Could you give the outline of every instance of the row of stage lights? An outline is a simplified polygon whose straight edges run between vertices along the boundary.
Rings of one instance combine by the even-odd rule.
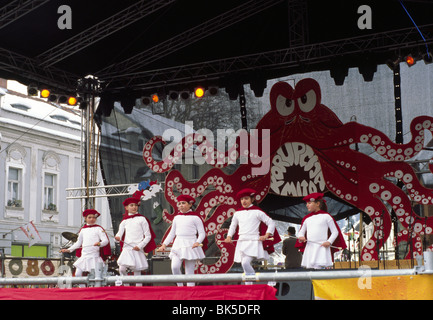
[[[200,99],[206,96],[206,92],[211,96],[215,96],[218,92],[218,87],[209,87],[207,90],[203,87],[198,87],[194,89],[193,96]],[[191,96],[191,92],[186,90],[181,92],[177,91],[170,91],[167,96],[170,100],[178,100],[179,98],[183,100],[188,100]],[[157,93],[147,96],[142,97],[141,100],[143,105],[148,105],[152,103],[157,103],[161,101],[163,97]]]
[[[41,98],[48,99],[46,100],[53,103],[66,104],[67,104],[71,106],[76,106],[78,102],[78,98],[76,96],[72,95],[68,95],[55,93],[50,90],[51,89],[43,88],[39,89],[33,86],[29,86],[27,89],[27,92],[29,96],[38,96]]]
[[[423,54],[409,54],[403,57],[398,57],[394,60],[389,60],[387,61],[387,65],[392,69],[400,62],[405,62],[409,68],[416,64],[417,61],[419,61],[423,60],[425,64],[429,64],[433,62],[433,58],[432,53],[428,52],[427,52]]]

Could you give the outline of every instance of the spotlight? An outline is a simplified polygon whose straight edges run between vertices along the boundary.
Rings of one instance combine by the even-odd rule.
[[[74,106],[77,105],[78,100],[77,99],[77,98],[73,96],[69,96],[67,100],[68,105]]]
[[[58,99],[58,95],[56,94],[51,93],[48,97],[48,101],[51,102],[55,103],[55,101],[56,103]]]
[[[60,95],[62,96],[59,96],[58,101],[59,104],[64,104],[68,102],[68,97],[64,95]]]
[[[172,100],[177,100],[179,96],[179,93],[176,91],[170,91],[169,94],[169,98]]]
[[[416,62],[416,61],[412,55],[409,55],[405,57],[405,61],[409,67],[413,66]]]
[[[44,98],[48,98],[49,97],[51,93],[49,89],[42,89],[40,92],[40,97]]]
[[[181,99],[186,100],[190,98],[190,92],[188,91],[182,91],[180,94]]]
[[[423,59],[425,63],[425,64],[429,64],[432,63],[433,59],[431,58],[433,58],[431,53],[429,52],[428,52],[423,55]]]
[[[218,87],[212,86],[208,88],[208,91],[211,96],[214,96],[218,94]]]
[[[202,98],[203,97],[205,92],[204,88],[200,87],[197,87],[194,92],[195,96],[195,97],[200,98]]]
[[[160,100],[158,95],[157,94],[153,94],[151,97],[151,98],[154,103],[158,103]]]
[[[151,99],[150,97],[146,96],[147,97],[142,97],[141,101],[143,105],[147,106],[148,105],[150,104],[152,100]]]
[[[38,90],[35,86],[31,85],[29,87],[28,85],[27,91],[29,96],[36,96],[38,94]]]

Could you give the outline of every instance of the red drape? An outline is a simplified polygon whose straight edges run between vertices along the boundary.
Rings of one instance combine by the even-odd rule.
[[[64,289],[54,288],[0,288],[0,300],[276,300],[276,289],[267,285],[233,285],[211,286],[180,287],[172,286],[150,287],[152,286],[135,287],[131,286],[109,287],[77,288]]]

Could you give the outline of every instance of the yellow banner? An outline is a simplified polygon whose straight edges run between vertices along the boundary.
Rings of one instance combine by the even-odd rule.
[[[316,299],[335,300],[433,300],[433,275],[414,275],[412,276],[397,276],[361,278],[334,279],[330,280],[312,280]]]

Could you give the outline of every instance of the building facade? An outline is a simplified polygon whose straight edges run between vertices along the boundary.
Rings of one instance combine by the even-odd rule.
[[[67,200],[65,188],[81,187],[81,111],[78,107],[67,108],[32,97],[27,97],[26,88],[13,81],[0,80],[0,131],[1,135],[0,166],[0,180],[4,184],[0,193],[0,213],[0,249],[5,256],[55,258],[60,256],[59,250],[68,240],[61,236],[63,232],[77,233],[83,224],[81,200]],[[94,208],[102,214],[97,223],[103,226],[109,235],[113,235],[107,199],[101,198],[96,200]],[[29,239],[20,228],[32,221],[40,236],[35,244],[29,247]]]

